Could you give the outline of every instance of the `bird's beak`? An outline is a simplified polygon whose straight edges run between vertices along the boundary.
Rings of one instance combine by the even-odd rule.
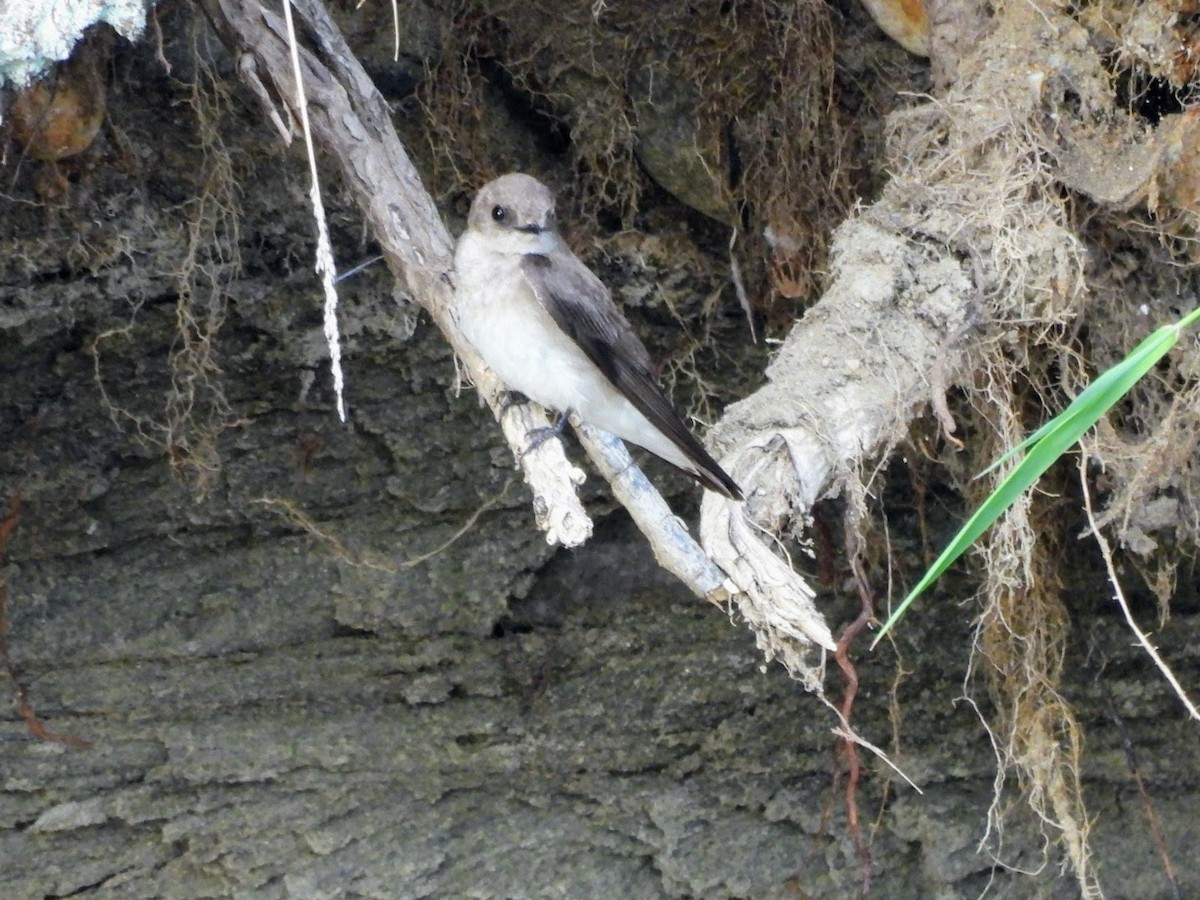
[[[517,230],[521,232],[536,235],[540,234],[545,230],[544,226],[538,223],[531,223],[517,227]]]

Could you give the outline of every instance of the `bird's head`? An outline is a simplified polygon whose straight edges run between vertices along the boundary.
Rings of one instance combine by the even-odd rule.
[[[468,218],[468,228],[488,238],[490,244],[502,252],[523,253],[548,253],[558,242],[554,198],[548,188],[535,178],[521,173],[510,173],[490,182],[480,189],[473,201]]]

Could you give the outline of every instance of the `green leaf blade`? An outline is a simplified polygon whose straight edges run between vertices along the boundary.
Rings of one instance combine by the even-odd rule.
[[[1072,446],[1142,378],[1175,344],[1183,328],[1200,318],[1200,310],[1195,310],[1178,324],[1162,326],[1142,340],[1126,358],[1100,375],[1060,413],[998,459],[976,477],[982,477],[1023,451],[1027,451],[1025,458],[1004,478],[964,525],[921,579],[889,617],[872,643],[872,649],[886,635],[916,598],[939,577]]]

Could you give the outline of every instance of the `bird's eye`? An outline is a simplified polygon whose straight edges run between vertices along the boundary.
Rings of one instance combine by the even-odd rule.
[[[494,221],[501,222],[506,218],[507,212],[503,206],[498,205],[492,208],[491,214]]]

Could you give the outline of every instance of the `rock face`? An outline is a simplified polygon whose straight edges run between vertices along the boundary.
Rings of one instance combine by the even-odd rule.
[[[495,430],[468,390],[456,396],[452,361],[440,338],[377,271],[343,285],[350,423],[336,422],[325,363],[303,166],[242,99],[221,52],[176,63],[208,86],[203,93],[165,77],[149,45],[120,50],[109,72],[109,122],[61,199],[38,198],[20,165],[9,161],[0,214],[0,479],[10,533],[1,574],[12,701],[0,719],[0,896],[209,897],[847,897],[857,893],[863,866],[847,826],[828,709],[760,659],[749,634],[663,576],[620,513],[602,520],[595,540],[575,553],[553,553],[535,532],[527,503]],[[854,724],[926,791],[919,796],[868,755],[858,797],[875,897],[977,897],[1076,897],[1078,887],[1051,862],[1034,877],[997,868],[978,847],[993,786],[995,751],[962,694],[968,611],[930,601],[924,622],[909,621],[893,724],[887,699],[897,661],[885,652],[864,660]],[[1193,728],[1112,617],[1084,617],[1068,690],[1088,728],[1085,764],[1099,877],[1112,896],[1170,896],[1121,747],[1128,738],[1186,895],[1200,890],[1191,855],[1198,757]],[[1198,681],[1184,604],[1156,641],[1188,685]],[[1017,825],[989,845],[1003,863],[1038,870],[1042,840]],[[366,254],[353,206],[332,191],[334,241],[346,261]],[[33,737],[20,714],[23,694],[50,731],[89,743],[88,749]],[[595,513],[604,516],[605,491],[593,484]],[[831,620],[850,608],[831,595]],[[189,43],[168,31],[168,53]]]

